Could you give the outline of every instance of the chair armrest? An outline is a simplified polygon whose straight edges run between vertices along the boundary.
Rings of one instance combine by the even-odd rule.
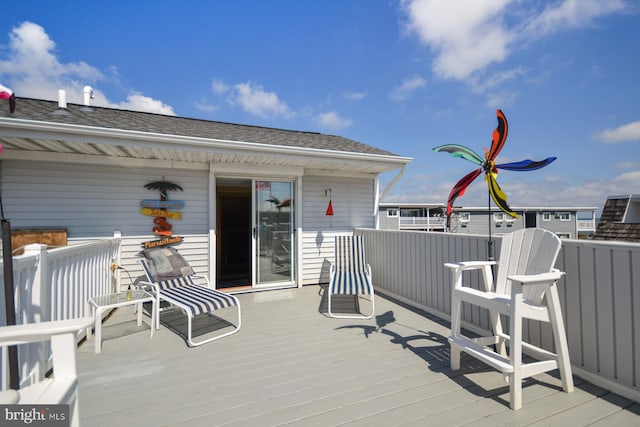
[[[157,284],[157,283],[145,281],[139,281],[137,284],[138,287],[149,292],[149,290],[152,292],[157,294],[159,292],[159,288]]]
[[[53,336],[71,333],[75,333],[94,324],[94,319],[89,317],[82,318],[56,321],[17,325],[0,327],[0,345],[5,346],[21,345],[34,342],[47,341]]]
[[[205,287],[209,287],[209,280],[207,276],[201,275],[197,275],[193,274],[195,275],[191,275],[192,280],[193,279],[204,279],[204,280],[206,283]],[[194,280],[194,284],[195,282],[195,280]],[[196,284],[198,284],[197,282]]]
[[[507,279],[513,282],[517,282],[523,285],[532,285],[551,282],[559,280],[565,273],[561,271],[555,269],[551,272],[529,275],[516,275],[508,276]]]
[[[468,271],[481,270],[483,287],[485,292],[492,292],[494,289],[494,284],[493,273],[491,267],[497,263],[494,261],[464,261],[466,262],[450,263],[445,263],[444,266],[453,270],[452,273],[452,288],[455,290],[460,290],[465,287],[462,280],[464,271]]]
[[[446,263],[445,262],[444,266],[451,269],[460,270],[472,270],[479,269],[496,264],[496,261],[464,261],[466,262]]]

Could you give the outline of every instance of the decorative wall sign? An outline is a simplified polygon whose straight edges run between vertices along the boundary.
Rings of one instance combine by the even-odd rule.
[[[145,188],[160,191],[160,200],[148,199],[142,200],[140,213],[144,215],[154,217],[153,221],[154,225],[152,229],[153,233],[163,238],[160,239],[141,243],[144,248],[149,248],[169,245],[183,242],[183,237],[179,236],[173,236],[172,226],[166,219],[173,219],[180,220],[182,217],[182,212],[170,211],[166,209],[182,209],[184,206],[184,201],[178,200],[168,200],[168,191],[184,190],[179,185],[163,180],[161,181],[155,181],[145,185]]]
[[[147,199],[141,201],[141,206],[147,208],[154,208],[158,209],[161,208],[178,209],[182,209],[185,205],[184,201],[180,200],[151,200]]]
[[[167,211],[163,209],[141,208],[140,213],[147,216],[158,217],[173,219],[179,220],[183,217],[181,212]]]
[[[173,236],[171,237],[170,237],[158,240],[144,242],[142,245],[145,249],[148,248],[163,246],[167,246],[167,245],[180,243],[185,239],[181,236]]]

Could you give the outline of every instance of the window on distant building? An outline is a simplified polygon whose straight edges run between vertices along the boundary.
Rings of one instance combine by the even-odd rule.
[[[566,212],[561,212],[560,214],[559,212],[559,217],[560,221],[569,221],[571,220],[571,216],[570,213]]]
[[[504,214],[500,212],[501,213],[494,213],[493,216],[495,222],[499,223],[503,221],[504,221]]]
[[[545,221],[551,221],[552,217],[550,212],[543,212],[542,215],[542,220]]]
[[[556,233],[558,237],[560,237],[562,239],[569,239],[571,238],[571,234],[569,233]]]
[[[387,216],[390,217],[398,217],[399,215],[399,210],[396,208],[388,208],[387,211]]]

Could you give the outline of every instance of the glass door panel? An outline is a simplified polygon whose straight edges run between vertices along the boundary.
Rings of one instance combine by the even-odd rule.
[[[293,181],[263,181],[255,180],[255,189],[254,258],[255,258],[254,279],[255,286],[266,285],[272,285],[278,283],[292,283],[294,276],[294,224]]]

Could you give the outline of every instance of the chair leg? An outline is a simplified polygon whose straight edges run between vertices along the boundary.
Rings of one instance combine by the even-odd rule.
[[[335,318],[358,319],[371,319],[375,312],[375,298],[372,289],[370,295],[371,311],[369,314],[361,315],[340,315],[332,313],[331,295],[333,295],[329,292],[327,297],[328,305],[328,313],[330,317]],[[361,298],[360,295],[355,295],[355,298]]]
[[[460,337],[461,327],[460,323],[461,321],[461,302],[455,295],[455,289],[452,297],[451,330],[451,335],[454,337]],[[450,342],[450,363],[451,369],[455,371],[460,369],[460,363],[461,349],[456,345]]]
[[[523,377],[522,370],[522,311],[523,296],[520,288],[520,292],[512,292],[510,320],[510,346],[509,350],[510,356],[510,363],[514,371],[509,375],[510,399],[510,405],[512,410],[519,410],[522,406],[522,381]],[[513,284],[514,287],[518,285]]]
[[[564,391],[569,393],[574,391],[574,387],[566,337],[566,333],[560,307],[560,303],[556,285],[554,282],[547,291],[547,300],[549,315],[551,322],[558,361],[558,367],[560,374]]]
[[[498,337],[498,341],[496,344],[496,352],[502,356],[507,358],[506,345],[506,340],[502,337],[504,336],[500,314],[494,311],[490,311],[489,314],[493,333],[495,337]]]

